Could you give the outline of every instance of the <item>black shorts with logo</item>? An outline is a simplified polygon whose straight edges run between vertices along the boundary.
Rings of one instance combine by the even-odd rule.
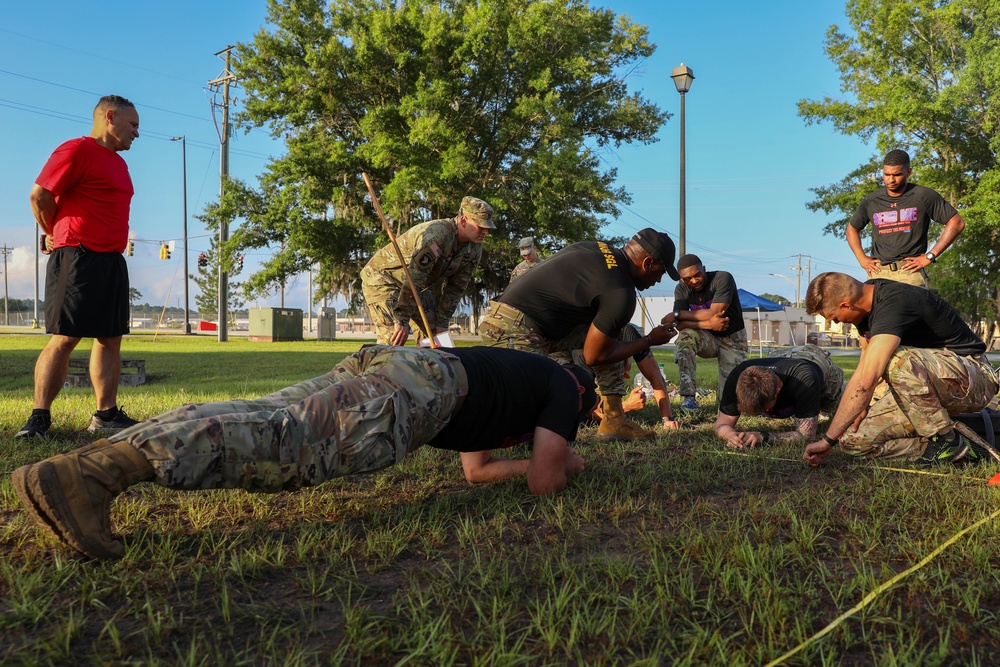
[[[47,333],[75,337],[101,338],[121,336],[129,332],[129,285],[127,263],[119,252],[93,252],[80,247],[67,247],[56,248],[50,255],[47,263],[44,307]]]

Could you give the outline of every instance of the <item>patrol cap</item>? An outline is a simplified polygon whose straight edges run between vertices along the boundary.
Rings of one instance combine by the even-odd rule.
[[[477,226],[490,229],[496,229],[492,219],[494,212],[491,206],[486,202],[478,198],[467,196],[462,199],[460,209],[460,213],[471,219]]]
[[[659,232],[651,228],[646,228],[639,231],[632,240],[642,247],[651,257],[664,265],[671,278],[676,281],[680,280],[679,274],[674,265],[675,249],[674,243],[666,233]]]
[[[530,254],[534,248],[534,244],[533,237],[522,237],[519,242],[519,248],[521,256],[526,256]]]

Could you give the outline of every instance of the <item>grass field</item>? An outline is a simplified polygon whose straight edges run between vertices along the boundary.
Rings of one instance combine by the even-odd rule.
[[[31,375],[44,336],[1,336],[0,341],[0,665],[333,665],[762,665],[777,660],[790,665],[1000,665],[1000,489],[986,486],[997,466],[970,467],[933,474],[852,461],[836,452],[816,470],[802,464],[800,447],[774,448],[743,454],[726,451],[712,433],[714,394],[704,399],[701,420],[654,442],[605,443],[586,430],[577,445],[588,467],[554,498],[534,498],[522,480],[482,487],[466,484],[456,454],[423,447],[402,464],[373,475],[337,479],[314,489],[266,496],[236,491],[176,492],[142,483],[117,498],[111,521],[129,548],[122,562],[90,563],[61,550],[24,515],[8,477],[14,467],[84,444],[94,397],[88,389],[64,390],[53,407],[53,437],[33,443],[12,439],[31,408]],[[359,346],[359,341],[267,343],[187,337],[129,336],[123,356],[145,359],[148,383],[120,392],[120,402],[133,417],[145,418],[187,402],[255,397],[323,372]],[[713,387],[717,367],[710,362],[699,366],[699,386]],[[669,351],[656,354],[676,381]],[[657,413],[648,406],[639,418],[653,425]],[[836,357],[849,372],[857,358]]]

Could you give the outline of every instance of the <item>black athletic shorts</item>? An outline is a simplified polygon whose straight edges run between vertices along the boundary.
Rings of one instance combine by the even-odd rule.
[[[47,333],[75,337],[99,338],[116,337],[129,333],[129,286],[127,266],[124,257],[118,252],[94,252],[78,247],[59,247],[50,254],[47,264],[44,307]]]

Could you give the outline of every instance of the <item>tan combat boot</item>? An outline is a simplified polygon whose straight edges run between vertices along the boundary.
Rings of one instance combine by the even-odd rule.
[[[67,454],[60,454],[37,463],[23,466],[13,472],[12,479],[16,492],[37,524],[50,530],[59,541],[93,559],[116,560],[124,555],[124,545],[112,535],[110,524],[110,506],[112,499],[130,485],[153,478],[154,471],[144,455],[126,442],[111,443],[104,438]]]
[[[631,440],[649,438],[655,438],[655,431],[644,429],[637,424],[625,418],[622,406],[622,397],[618,395],[602,395],[601,399],[600,408],[604,415],[601,421],[598,431],[598,437],[606,439]]]

